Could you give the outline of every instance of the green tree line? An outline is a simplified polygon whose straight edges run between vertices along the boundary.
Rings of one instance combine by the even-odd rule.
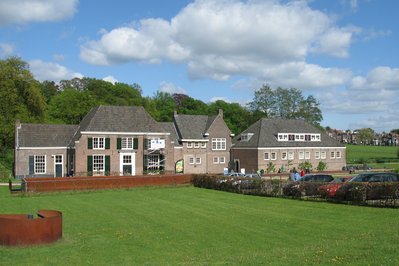
[[[171,94],[160,91],[156,92],[152,97],[143,97],[141,86],[137,84],[113,83],[93,78],[76,78],[69,80],[64,80],[58,83],[51,81],[40,82],[35,79],[29,69],[29,65],[18,57],[12,57],[0,61],[0,153],[13,148],[14,144],[14,129],[16,120],[26,123],[39,123],[78,124],[88,112],[92,108],[99,105],[142,106],[150,113],[155,120],[162,122],[168,122],[172,121],[174,111],[183,114],[206,115],[216,115],[219,109],[223,109],[225,121],[233,133],[238,134],[260,118],[267,117],[276,117],[298,119],[303,119],[317,126],[321,123],[322,116],[318,101],[312,96],[304,97],[299,89],[287,89],[281,88],[273,89],[266,85],[255,91],[253,99],[246,107],[236,103],[231,103],[221,100],[209,103],[181,94]]]

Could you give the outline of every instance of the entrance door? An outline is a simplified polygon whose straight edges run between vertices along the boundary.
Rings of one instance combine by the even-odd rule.
[[[54,158],[54,169],[55,177],[63,177],[63,155],[55,155]]]
[[[135,175],[135,153],[121,153],[120,156],[120,175]]]

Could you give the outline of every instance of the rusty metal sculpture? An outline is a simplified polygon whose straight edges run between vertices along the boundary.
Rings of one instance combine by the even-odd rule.
[[[62,236],[62,214],[60,211],[52,210],[39,210],[37,213],[37,218],[30,214],[26,215],[22,214],[0,214],[0,245],[15,246],[19,246],[41,244],[51,243],[61,238]]]

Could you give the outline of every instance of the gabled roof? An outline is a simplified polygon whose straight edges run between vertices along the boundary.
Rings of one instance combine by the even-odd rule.
[[[80,123],[80,132],[129,132],[146,133],[150,132],[157,133],[164,133],[166,132],[163,127],[152,118],[143,107],[129,106],[98,106],[91,110]]]
[[[78,128],[78,125],[70,125],[48,124],[21,124],[19,129],[17,127],[17,148],[22,147],[67,147]]]
[[[170,133],[170,137],[171,141],[174,141],[174,146],[180,146],[179,143],[179,139],[178,135],[177,130],[174,123],[172,122],[159,122],[159,124],[163,127],[166,132]]]
[[[204,135],[208,130],[212,124],[215,120],[217,116],[197,115],[188,115],[174,114],[174,122],[178,132],[180,139],[207,139]]]
[[[302,120],[284,119],[271,119],[263,118],[254,123],[247,129],[233,139],[234,148],[239,147],[255,148],[256,147],[328,147],[338,147],[345,146],[340,143],[315,127],[308,123]],[[301,133],[320,134],[321,138],[321,141],[278,141],[277,138],[278,133]],[[242,134],[253,133],[252,137],[247,141],[240,141]]]

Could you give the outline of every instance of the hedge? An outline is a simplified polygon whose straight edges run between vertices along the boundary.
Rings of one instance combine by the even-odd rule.
[[[196,187],[219,190],[229,192],[269,197],[280,197],[312,200],[337,202],[349,204],[390,207],[399,207],[399,182],[369,183],[346,183],[338,190],[335,196],[331,198],[324,191],[319,190],[320,186],[328,184],[324,182],[297,182],[281,180],[267,180],[255,178],[228,177],[224,176],[200,175],[195,175],[193,179],[193,183]]]

